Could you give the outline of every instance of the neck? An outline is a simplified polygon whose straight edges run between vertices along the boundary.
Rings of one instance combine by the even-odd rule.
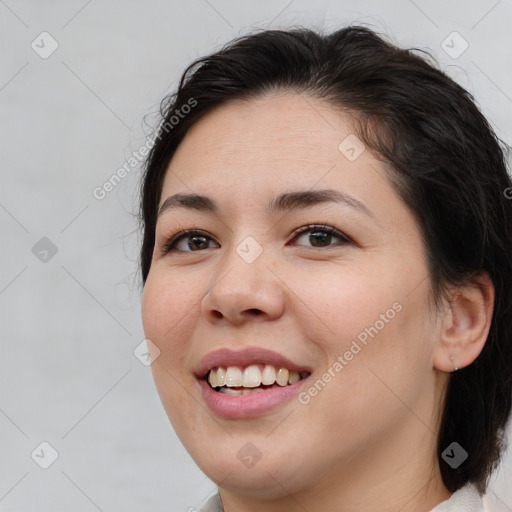
[[[361,449],[340,461],[333,467],[326,468],[323,474],[312,475],[308,486],[295,490],[291,482],[280,481],[276,472],[269,480],[268,485],[274,488],[274,495],[265,498],[243,495],[233,488],[229,489],[229,478],[223,483],[227,485],[219,489],[225,512],[254,512],[258,511],[275,512],[286,510],[290,512],[313,512],[331,510],[342,512],[427,512],[450,497],[452,493],[443,484],[436,455],[437,435],[414,414],[408,412],[400,425],[394,424],[380,438],[368,443]],[[346,441],[340,437],[340,443]]]
[[[365,454],[359,453],[347,462],[345,472],[327,472],[319,478],[309,487],[296,492],[290,492],[286,485],[273,478],[273,482],[282,492],[278,499],[262,499],[244,496],[232,491],[221,487],[220,492],[225,512],[254,512],[264,510],[268,512],[278,512],[284,510],[288,512],[318,512],[328,510],[341,512],[428,512],[453,494],[444,486],[437,463],[432,470],[432,465],[424,462],[429,461],[428,450],[417,459],[412,452],[410,458],[398,457],[392,453],[383,454],[384,458],[377,459],[375,451],[369,447]],[[425,446],[427,439],[422,439]],[[382,465],[379,460],[387,462]],[[389,452],[393,451],[390,445]],[[431,453],[435,453],[433,447]]]
[[[283,510],[290,512],[318,512],[329,510],[340,512],[429,512],[438,504],[448,499],[452,494],[443,483],[437,457],[437,441],[440,411],[437,407],[444,391],[445,381],[439,379],[412,408],[406,407],[401,416],[387,426],[387,430],[355,449],[350,455],[342,454],[337,462],[311,475],[306,485],[299,485],[287,471],[288,479],[279,476],[278,470],[260,476],[267,479],[264,494],[253,490],[241,493],[239,487],[230,487],[229,475],[220,486],[220,493],[225,512],[279,512]],[[339,445],[348,443],[340,434]],[[284,465],[294,464],[289,461],[283,461]]]

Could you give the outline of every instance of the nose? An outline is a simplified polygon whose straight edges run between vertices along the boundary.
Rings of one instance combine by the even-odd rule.
[[[280,317],[285,309],[285,296],[283,285],[276,272],[275,267],[265,254],[265,250],[255,261],[248,263],[233,249],[223,260],[211,277],[210,288],[202,300],[201,313],[206,320],[213,324],[229,323],[235,325],[240,325],[249,321],[263,321],[274,320]]]

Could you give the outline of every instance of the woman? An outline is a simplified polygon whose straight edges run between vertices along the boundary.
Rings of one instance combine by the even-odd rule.
[[[351,26],[326,36],[308,30],[266,31],[238,39],[222,50],[192,64],[183,75],[177,92],[162,103],[162,123],[148,158],[142,185],[141,211],[144,233],[141,255],[144,329],[153,353],[153,373],[160,397],[175,431],[194,460],[219,489],[202,511],[430,511],[482,511],[482,496],[503,450],[503,433],[511,411],[512,375],[512,222],[511,183],[499,141],[467,91],[414,52],[398,48],[366,27]]]

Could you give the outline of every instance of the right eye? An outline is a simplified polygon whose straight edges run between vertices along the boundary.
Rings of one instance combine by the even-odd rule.
[[[164,245],[162,252],[166,254],[173,251],[186,252],[195,252],[213,247],[209,247],[209,242],[214,240],[205,232],[201,230],[183,230],[170,237],[170,238]]]

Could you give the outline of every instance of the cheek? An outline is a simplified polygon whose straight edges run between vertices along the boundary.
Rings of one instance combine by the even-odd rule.
[[[199,312],[199,302],[203,293],[199,280],[186,280],[182,278],[173,277],[171,273],[156,272],[150,273],[147,279],[142,299],[142,317],[145,336],[153,342],[161,351],[160,357],[165,366],[177,367],[181,364],[188,349],[188,345],[182,341],[197,322],[197,316]]]
[[[159,272],[151,270],[145,285],[142,300],[142,317],[145,336],[153,342],[161,352],[151,366],[153,377],[160,397],[171,423],[179,430],[182,424],[187,425],[196,413],[190,399],[188,388],[194,383],[190,375],[185,372],[185,363],[191,347],[187,342],[190,337],[190,332],[198,322],[199,306],[198,302],[203,292],[198,288],[197,281],[186,280],[182,278],[173,277],[170,273]],[[182,411],[189,411],[187,422],[183,417]]]
[[[321,342],[325,351],[338,354],[349,348],[351,341],[359,336],[364,340],[366,330],[378,322],[378,327],[384,327],[380,315],[384,314],[386,321],[397,316],[393,306],[400,294],[396,286],[391,286],[391,278],[384,273],[369,272],[354,265],[345,265],[335,268],[331,267],[309,274],[307,279],[294,278],[294,291],[306,307],[308,319],[307,328],[317,330],[317,334],[310,332],[310,339]]]
[[[363,312],[357,310],[353,304],[347,305],[348,316],[346,322],[338,321],[339,330],[342,334],[337,342],[331,346],[330,361],[335,361],[340,354],[343,360],[343,369],[339,372],[331,389],[332,395],[332,403],[338,406],[341,416],[358,431],[370,427],[364,423],[370,417],[375,423],[374,427],[380,422],[381,427],[385,428],[386,422],[398,417],[409,410],[404,404],[415,405],[428,385],[435,335],[427,323],[423,304],[406,300],[394,300],[399,294],[387,292],[382,294],[379,302],[357,301]],[[348,417],[343,411],[349,411]]]
[[[384,395],[392,397],[384,382],[408,395],[414,390],[406,388],[415,377],[428,371],[430,339],[429,329],[425,322],[426,314],[425,306],[426,298],[420,289],[410,296],[410,280],[404,272],[397,273],[390,271],[394,267],[390,266],[369,272],[345,268],[335,271],[329,269],[323,274],[309,275],[308,280],[295,280],[296,286],[293,290],[308,308],[301,324],[309,339],[318,346],[324,357],[322,372],[329,371],[336,376],[332,378],[327,375],[332,400],[345,408],[350,402],[352,411],[369,404],[374,408],[381,403]],[[313,285],[324,282],[324,286]]]
[[[200,290],[195,290],[197,287],[197,280],[186,280],[182,278],[173,277],[172,272],[160,272],[157,270],[149,273],[145,286],[142,301],[142,316],[145,332],[153,332],[160,337],[166,332],[170,330],[174,325],[178,325],[179,320],[186,317],[187,313],[192,311],[194,304],[200,296]]]

